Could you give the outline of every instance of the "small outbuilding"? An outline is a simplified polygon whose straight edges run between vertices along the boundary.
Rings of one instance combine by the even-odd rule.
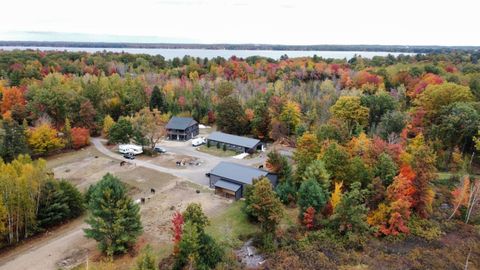
[[[260,140],[246,137],[229,134],[221,132],[212,132],[207,139],[207,144],[212,146],[220,145],[222,148],[224,144],[227,149],[242,153],[252,153],[259,150],[264,150],[263,144]]]
[[[166,130],[168,139],[173,140],[178,140],[185,141],[189,140],[193,138],[199,134],[199,126],[197,121],[190,117],[179,117],[174,116],[170,120],[166,126]]]
[[[220,162],[217,166],[213,168],[209,175],[210,180],[209,181],[210,187],[215,189],[216,194],[231,198],[239,199],[243,196],[244,190],[246,185],[251,185],[253,180],[262,177],[267,177],[274,187],[277,183],[277,175],[268,172],[263,170],[231,162]]]

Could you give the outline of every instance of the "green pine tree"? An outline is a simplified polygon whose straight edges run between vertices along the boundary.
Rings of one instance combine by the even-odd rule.
[[[142,227],[140,219],[139,208],[127,195],[126,187],[117,178],[110,174],[106,174],[101,181],[96,184],[90,196],[88,208],[90,212],[89,217],[85,220],[91,227],[84,230],[86,237],[95,239],[98,243],[98,246],[100,250],[110,256],[120,253],[125,253],[131,246],[142,232]]]
[[[43,186],[41,191],[42,197],[40,201],[39,207],[39,211],[37,217],[39,227],[43,228],[47,228],[60,223],[62,221],[66,220],[70,215],[70,209],[67,200],[67,198],[63,192],[60,188],[58,181],[53,179],[49,179]]]
[[[135,270],[155,270],[157,269],[155,256],[152,249],[150,245],[147,245],[142,251],[139,257],[138,258],[137,257]]]
[[[28,154],[28,146],[26,136],[25,129],[23,125],[19,125],[16,121],[3,121],[3,129],[2,140],[0,146],[0,154],[3,159],[8,162],[13,160],[20,154]]]
[[[328,191],[322,188],[322,185],[315,179],[310,179],[303,182],[300,187],[298,193],[298,203],[301,209],[300,213],[302,216],[308,207],[312,207],[318,212],[322,210],[327,202],[329,196]]]
[[[83,213],[85,208],[83,195],[80,192],[74,185],[66,180],[61,180],[59,183],[59,187],[66,199],[65,200],[69,208],[69,213],[68,218],[74,218],[79,216]]]
[[[160,89],[158,86],[154,86],[150,99],[149,106],[151,110],[156,109],[157,109],[165,114],[168,110],[166,103],[164,94]]]

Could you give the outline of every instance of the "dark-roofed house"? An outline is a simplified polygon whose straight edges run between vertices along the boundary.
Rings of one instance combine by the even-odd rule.
[[[221,146],[226,145],[226,148],[237,152],[246,153],[244,152],[250,153],[254,152],[258,150],[263,150],[263,145],[260,140],[251,138],[234,135],[229,134],[221,132],[212,132],[207,139],[207,144],[214,146],[220,144]]]
[[[235,163],[227,162],[221,162],[214,168],[213,168],[209,175],[211,188],[215,188],[215,193],[230,198],[240,199],[243,195],[244,189],[246,185],[251,185],[253,180],[262,177],[267,177],[274,187],[277,183],[277,176],[266,171],[251,167]]]
[[[170,120],[166,126],[167,135],[168,139],[173,140],[188,140],[193,138],[199,134],[199,126],[197,121],[190,117],[179,117],[173,116]]]

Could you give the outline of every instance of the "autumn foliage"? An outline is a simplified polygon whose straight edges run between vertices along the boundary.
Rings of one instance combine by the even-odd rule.
[[[73,148],[76,149],[89,145],[90,141],[90,132],[88,128],[74,127],[76,128],[72,128],[71,132]]]
[[[181,213],[177,211],[178,212],[175,212],[172,218],[172,224],[171,231],[173,236],[172,240],[174,244],[174,248],[173,252],[175,255],[178,254],[179,250],[179,244],[182,238],[182,233],[184,221],[184,219]]]
[[[20,88],[16,87],[10,87],[12,88],[7,88],[3,89],[2,94],[1,110],[2,114],[6,113],[8,111],[12,110],[12,108],[16,105],[23,108],[25,106],[26,102],[24,98],[23,92]]]
[[[303,215],[303,222],[307,229],[313,229],[315,225],[315,216],[316,210],[312,207],[308,207]]]

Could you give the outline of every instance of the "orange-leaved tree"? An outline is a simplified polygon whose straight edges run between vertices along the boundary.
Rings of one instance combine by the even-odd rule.
[[[376,226],[380,235],[397,235],[401,233],[409,233],[409,230],[405,223],[410,219],[413,196],[415,191],[413,184],[413,180],[415,177],[415,173],[409,165],[403,165],[400,170],[400,173],[394,179],[392,184],[387,189],[387,195],[388,205],[383,203],[379,205],[376,211],[372,212],[368,218],[368,221],[371,226]]]
[[[90,141],[90,132],[88,128],[87,128],[76,127],[71,129],[72,144],[74,149],[78,149],[85,146],[89,145]]]

